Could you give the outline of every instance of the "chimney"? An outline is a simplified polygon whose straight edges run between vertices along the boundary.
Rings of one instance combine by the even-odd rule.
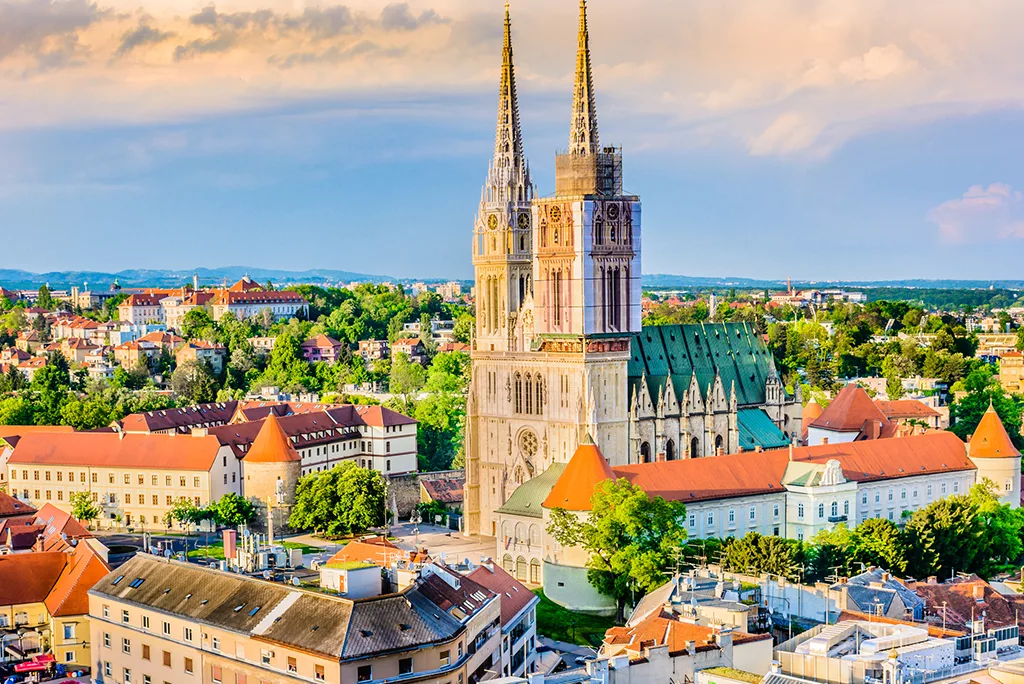
[[[191,428],[191,437],[207,437],[209,434],[207,428]]]
[[[692,640],[688,640],[686,643],[686,652],[692,656],[696,653],[696,642]]]
[[[789,461],[793,462],[794,456],[794,447],[792,443],[790,443],[789,446]]]
[[[938,584],[937,579],[937,577],[933,575],[934,576],[928,576],[927,579],[927,584],[931,585],[935,585]]]
[[[738,452],[736,453],[744,453],[745,449],[742,445],[738,447]]]
[[[755,448],[755,452],[758,453],[762,453],[763,451],[763,446],[759,444]]]
[[[829,441],[829,439],[827,436],[821,438],[821,445],[828,445]]]

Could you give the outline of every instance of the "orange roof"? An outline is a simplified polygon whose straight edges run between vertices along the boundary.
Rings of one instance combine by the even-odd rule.
[[[23,436],[35,433],[69,433],[74,432],[74,428],[67,426],[45,426],[29,425],[25,426],[13,425],[4,425],[0,427],[0,439],[15,436]]]
[[[604,643],[612,655],[625,652],[635,656],[642,656],[644,649],[660,646],[667,646],[669,655],[674,656],[688,652],[688,642],[694,642],[694,650],[698,652],[720,648],[715,641],[715,630],[710,627],[685,622],[662,611],[654,614],[631,627],[612,627],[606,633]],[[733,644],[739,644],[770,639],[770,634],[755,635],[736,631],[732,633]]]
[[[998,415],[991,404],[983,416],[969,442],[968,453],[971,458],[1001,458],[1010,457],[1019,458],[1021,455],[1014,445]]]
[[[229,287],[228,291],[233,292],[248,292],[256,290],[262,290],[261,286],[246,275],[241,279]]]
[[[305,341],[300,345],[303,347],[330,348],[336,347],[341,345],[341,342],[324,334],[319,334]]]
[[[407,551],[400,548],[382,536],[349,542],[330,559],[327,563],[346,562],[368,562],[383,566],[389,566],[397,559],[420,563],[430,562],[430,558],[424,553],[417,551]]]
[[[500,618],[502,626],[507,626],[522,610],[538,598],[529,589],[498,565],[492,562],[488,565],[480,565],[466,576],[480,585],[501,596]]]
[[[281,426],[277,416],[272,413],[263,422],[262,426],[245,457],[246,462],[274,463],[296,461],[302,460]]]
[[[210,471],[220,447],[220,441],[214,436],[204,436],[153,434],[135,434],[87,432],[66,433],[32,433],[21,437],[8,462],[14,464],[50,464],[80,466]]]
[[[861,431],[866,421],[873,420],[878,421],[887,426],[889,421],[863,388],[853,383],[848,383],[839,393],[822,413],[808,425],[812,427],[832,431]]]
[[[785,491],[782,481],[790,458],[789,450],[774,450],[763,452],[750,452],[699,459],[690,459],[629,465],[613,468],[614,476],[626,478],[652,496],[660,496],[666,500],[690,502]],[[852,442],[793,448],[792,461],[824,464],[833,459],[838,460],[847,479],[859,482],[887,480],[933,473],[975,470],[974,466],[967,457],[963,443],[952,432],[932,431],[924,434],[906,437]]]
[[[0,605],[39,603],[44,601],[62,573],[66,561],[64,552],[37,552],[0,555],[0,577],[4,578],[0,585]]]
[[[820,416],[823,411],[822,407],[817,403],[815,399],[811,398],[803,409],[801,422],[802,432],[802,438],[806,441],[809,426],[813,422]]]
[[[26,502],[22,502],[3,492],[0,492],[0,517],[5,517],[32,515],[36,513],[36,509]]]
[[[875,403],[883,414],[888,418],[927,418],[938,417],[939,413],[935,409],[920,401],[911,399],[886,401],[878,400]]]
[[[609,479],[615,479],[615,474],[600,450],[588,434],[579,446],[561,474],[542,505],[546,508],[561,508],[574,511],[591,511],[591,499],[598,484]]]
[[[89,612],[88,592],[96,583],[110,572],[110,568],[87,543],[78,543],[71,553],[65,553],[67,561],[61,574],[44,601],[51,616],[60,616],[83,615]]]

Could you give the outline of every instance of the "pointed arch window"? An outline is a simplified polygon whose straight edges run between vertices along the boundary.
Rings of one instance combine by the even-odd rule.
[[[522,413],[522,375],[517,371],[514,376],[514,408],[516,413]]]
[[[527,372],[525,383],[525,414],[533,414],[533,375],[528,373]]]
[[[692,437],[690,444],[690,458],[697,458],[701,456],[700,449],[700,443],[698,437]]]
[[[675,446],[673,440],[669,439],[665,445],[665,457],[667,461],[675,460]]]
[[[651,454],[649,442],[645,442],[641,443],[640,450],[640,457],[642,463],[651,463]]]
[[[536,377],[535,386],[536,397],[535,400],[535,411],[536,415],[543,415],[543,407],[544,383],[539,373]]]

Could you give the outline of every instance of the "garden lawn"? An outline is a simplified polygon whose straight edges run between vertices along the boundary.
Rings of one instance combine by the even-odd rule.
[[[553,602],[545,596],[542,589],[538,588],[533,592],[541,599],[536,610],[538,634],[559,641],[592,647],[600,646],[607,630],[615,624],[613,617],[594,616],[571,611]]]

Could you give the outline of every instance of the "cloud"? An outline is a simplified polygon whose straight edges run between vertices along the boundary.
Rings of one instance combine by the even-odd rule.
[[[762,132],[749,142],[749,149],[752,156],[779,155],[787,155],[807,148],[813,145],[823,130],[821,124],[813,120],[806,115],[799,112],[786,112],[778,117]]]
[[[983,243],[998,240],[1024,239],[1024,194],[1005,183],[997,182],[986,187],[978,184],[969,188],[961,197],[944,202],[930,211],[928,216],[929,220],[938,226],[940,238],[946,243]]]
[[[128,54],[138,47],[158,44],[172,38],[175,34],[169,31],[162,31],[147,24],[145,19],[141,19],[137,27],[124,32],[122,36],[121,42],[115,54],[115,59]]]
[[[447,22],[432,9],[424,10],[418,17],[414,16],[410,10],[408,3],[389,3],[382,11],[380,21],[383,28],[390,30],[398,30],[413,31],[423,26]]]
[[[91,25],[109,14],[88,0],[64,0],[58,3],[45,0],[1,0],[0,5],[0,61],[18,53],[22,53],[36,63],[36,67],[42,70],[54,69],[72,63],[76,57],[88,51],[79,42],[78,31]]]

